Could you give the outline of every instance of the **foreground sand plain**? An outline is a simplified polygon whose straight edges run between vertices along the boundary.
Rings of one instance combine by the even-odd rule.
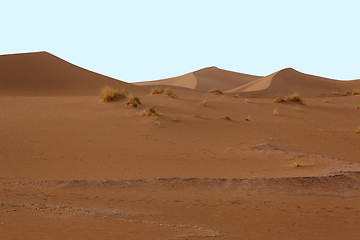
[[[247,102],[244,97],[234,98],[232,92],[219,96],[210,95],[203,91],[173,86],[179,98],[150,95],[150,87],[130,87],[129,92],[140,97],[142,104],[137,108],[128,107],[123,100],[112,103],[101,103],[96,95],[99,90],[97,84],[86,90],[86,94],[70,91],[64,96],[53,94],[46,95],[51,89],[36,95],[14,94],[15,85],[7,84],[12,90],[0,97],[0,150],[0,239],[265,239],[357,239],[360,234],[360,135],[355,132],[360,125],[360,111],[355,108],[360,96],[329,96],[326,102],[322,97],[304,98],[306,104],[297,109],[295,104],[275,104],[273,98],[249,98]],[[160,116],[143,117],[142,113],[146,106],[155,106]],[[203,107],[198,104],[206,97],[208,106]],[[294,162],[300,163],[302,167],[294,167]],[[272,115],[275,107],[279,115]],[[226,120],[223,116],[230,116],[232,120]]]

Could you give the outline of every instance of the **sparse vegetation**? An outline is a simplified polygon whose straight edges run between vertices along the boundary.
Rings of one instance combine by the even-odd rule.
[[[229,121],[232,121],[232,118],[228,115],[227,115],[222,118]]]
[[[158,87],[156,87],[151,89],[151,94],[154,95],[163,95],[161,94],[174,98],[178,97],[177,96],[177,95],[172,89],[168,88],[162,89],[164,88]]]
[[[177,95],[174,91],[169,88],[165,88],[164,91],[164,95],[174,98],[178,97],[177,96]]]
[[[174,117],[173,120],[175,122],[179,122],[180,120],[180,118],[178,117]]]
[[[200,101],[199,105],[203,107],[206,107],[207,105],[207,98],[203,99],[202,101]]]
[[[360,89],[353,89],[351,93],[353,95],[360,95]]]
[[[251,121],[251,116],[249,114],[245,119],[245,121]]]
[[[164,93],[164,89],[160,87],[156,87],[151,89],[151,94],[154,95],[160,95]]]
[[[212,89],[208,92],[211,94],[218,95],[222,95],[223,93],[223,91],[222,90],[218,88],[213,88],[215,89]]]
[[[237,98],[239,98],[239,96],[240,95],[236,94],[232,97]]]
[[[355,132],[358,134],[360,134],[360,125],[356,130]]]
[[[276,97],[275,99],[275,103],[296,103],[304,105],[304,102],[300,94],[296,93],[294,93],[290,95],[285,97],[286,98]]]
[[[295,161],[294,160],[293,165],[296,169],[297,168],[303,166],[301,164]]]
[[[136,108],[138,105],[141,105],[140,99],[137,97],[136,97],[131,96],[127,97],[127,102],[126,104],[128,105]]]
[[[158,112],[157,114],[156,110],[154,106],[149,106],[148,108],[147,106],[143,113],[143,115],[147,117],[153,116],[155,116],[153,115],[158,116]]]
[[[122,98],[127,97],[128,93],[125,89],[116,89],[106,85],[101,89],[100,93],[100,97],[101,101],[105,102],[109,102],[116,101]]]
[[[334,95],[341,96],[347,96],[351,95],[351,92],[349,91],[341,91],[337,90],[333,92]]]
[[[300,111],[300,109],[301,109],[299,105],[298,104],[295,108],[296,111]]]
[[[245,103],[249,103],[249,99],[247,97],[244,101]]]
[[[274,102],[276,103],[280,103],[285,102],[285,99],[280,97],[276,97]]]

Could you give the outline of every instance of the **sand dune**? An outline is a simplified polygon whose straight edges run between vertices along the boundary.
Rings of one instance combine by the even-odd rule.
[[[162,85],[183,87],[193,89],[202,92],[207,92],[213,88],[219,88],[224,91],[232,89],[250,82],[260,77],[257,76],[249,75],[220,69],[216,67],[209,67],[177,77],[161,80],[142,82],[134,83],[139,86],[150,85]]]
[[[356,87],[360,87],[360,80],[346,81],[342,81],[325,78],[302,73],[291,68],[287,68],[266,76],[255,80],[251,82],[228,91],[229,92],[235,92],[248,93],[248,95],[255,97],[267,97],[282,96],[297,92],[306,97],[320,97],[325,95],[329,95],[336,91],[349,91]]]
[[[100,88],[106,84],[120,88],[124,87],[131,91],[141,91],[141,88],[136,86],[101,75],[76,66],[57,57],[47,52],[37,52],[33,53],[5,55],[0,56],[0,95],[10,95],[29,96],[44,95],[48,96],[57,95],[97,95]]]
[[[134,83],[140,86],[152,86],[156,85],[175,86],[187,88],[202,92],[206,92],[213,88],[219,88],[228,93],[239,93],[241,96],[263,98],[261,97],[271,98],[277,96],[284,96],[296,92],[300,93],[303,97],[320,97],[332,95],[336,92],[343,92],[350,91],[354,88],[360,88],[360,80],[346,81],[342,81],[320,77],[302,73],[291,68],[287,68],[264,77],[250,75],[219,69],[215,67],[212,67],[203,69],[177,77],[162,80]]]

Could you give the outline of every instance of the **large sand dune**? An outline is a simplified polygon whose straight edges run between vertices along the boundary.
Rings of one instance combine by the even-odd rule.
[[[131,91],[141,91],[139,87],[98,74],[76,66],[65,61],[47,52],[37,52],[33,53],[4,55],[0,55],[0,95],[35,96],[39,95],[48,96],[59,95],[63,96],[70,95],[97,95],[101,87],[107,84],[119,88],[126,88]]]
[[[177,77],[161,80],[142,82],[134,83],[141,86],[148,85],[154,86],[155,85],[162,85],[183,87],[193,89],[202,92],[207,92],[213,88],[219,88],[225,91],[245,84],[250,82],[260,77],[257,76],[249,75],[225,70],[214,67],[209,67]]]

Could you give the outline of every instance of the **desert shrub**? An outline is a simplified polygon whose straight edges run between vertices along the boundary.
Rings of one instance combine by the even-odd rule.
[[[353,95],[360,95],[360,89],[353,89],[351,93]]]
[[[241,97],[237,94],[236,94],[232,97],[237,98]]]
[[[223,94],[223,91],[219,88],[214,88],[209,91],[210,94],[221,95]]]
[[[285,101],[288,102],[293,102],[301,104],[304,104],[304,102],[300,94],[296,93],[294,93],[290,95],[285,98]]]
[[[151,94],[154,95],[159,95],[164,93],[164,92],[163,88],[159,87],[156,87],[151,89]]]
[[[244,101],[245,103],[249,103],[249,99],[247,97]]]
[[[323,101],[325,103],[330,103],[330,99],[328,98],[324,98]]]
[[[144,108],[143,115],[147,117],[154,116],[152,115],[158,116],[158,112],[157,114],[156,110],[154,106],[151,106],[147,107],[145,110]]]
[[[141,105],[140,99],[137,97],[130,96],[127,98],[127,102],[126,104],[128,105],[136,108],[138,105]]]
[[[276,97],[274,101],[276,103],[280,103],[285,102],[285,99],[280,97]]]
[[[271,113],[275,116],[278,116],[279,114],[279,112],[277,108],[274,108],[273,113]]]
[[[116,89],[106,85],[100,91],[100,97],[101,101],[106,102],[116,101],[122,98],[127,96],[128,94],[128,92],[124,89]]]
[[[174,91],[169,88],[165,88],[163,92],[164,94],[164,95],[174,98],[178,97],[177,96],[177,95]]]
[[[292,93],[294,94],[289,95],[284,98],[278,97],[276,97],[274,102],[277,103],[296,103],[304,105],[304,102],[300,94],[296,93]]]
[[[151,94],[154,95],[164,95],[174,98],[178,97],[177,96],[177,95],[174,91],[169,88],[166,88],[164,89],[160,87],[156,87],[151,89]]]

